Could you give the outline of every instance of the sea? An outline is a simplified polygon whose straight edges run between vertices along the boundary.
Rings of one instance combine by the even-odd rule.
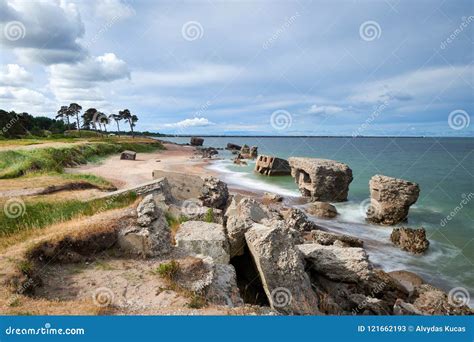
[[[333,219],[310,218],[330,231],[352,235],[363,239],[371,262],[386,271],[406,270],[415,272],[427,282],[448,292],[461,290],[470,294],[470,304],[472,308],[474,297],[474,138],[452,138],[348,137],[204,137],[204,147],[224,148],[229,142],[241,145],[258,146],[258,153],[282,158],[295,157],[309,157],[330,159],[345,163],[352,169],[354,178],[350,186],[348,202],[334,203],[340,215]],[[400,178],[418,183],[421,191],[418,201],[410,208],[408,221],[398,226],[426,229],[430,247],[424,255],[412,255],[397,248],[388,240],[393,227],[370,224],[364,220],[369,201],[369,179],[377,174]],[[278,193],[290,199],[301,197],[292,176],[263,176],[253,172],[255,161],[248,161],[248,165],[240,166],[232,162],[233,155],[229,151],[220,150],[216,160],[210,164],[209,168],[219,173],[222,180],[234,187]],[[177,143],[189,143],[189,137],[162,138]]]

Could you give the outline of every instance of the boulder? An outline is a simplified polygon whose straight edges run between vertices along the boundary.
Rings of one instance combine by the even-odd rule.
[[[168,253],[171,249],[171,233],[164,214],[162,210],[156,204],[152,194],[150,194],[141,201],[137,208],[137,226],[126,227],[119,232],[118,241],[120,248],[130,254],[148,257],[158,256]]]
[[[363,241],[355,237],[347,235],[328,232],[320,230],[311,230],[310,237],[312,241],[318,244],[323,245],[329,246],[330,245],[334,245],[336,241],[342,242],[343,246],[350,247],[363,247]]]
[[[394,305],[393,310],[393,314],[396,315],[423,315],[423,313],[419,310],[412,304],[406,302],[401,299],[397,299]]]
[[[203,180],[203,184],[200,197],[199,198],[204,206],[220,209],[224,209],[227,205],[229,194],[227,184],[214,177],[205,177]]]
[[[416,202],[418,198],[420,190],[418,184],[404,180],[380,175],[376,175],[371,178],[369,183],[371,199],[371,205],[367,213],[367,220],[374,223],[378,223],[388,225],[393,225],[407,220],[407,218],[410,206]]]
[[[191,145],[194,146],[202,146],[204,141],[204,139],[199,137],[191,137],[190,142]]]
[[[415,287],[424,284],[424,281],[421,277],[416,274],[412,272],[403,270],[398,270],[400,271],[394,271],[388,272],[389,275],[403,286],[409,294],[413,293]]]
[[[242,255],[244,251],[245,243],[245,234],[247,230],[251,228],[254,223],[259,223],[270,218],[269,212],[259,203],[253,199],[245,197],[239,200],[233,199],[225,214],[226,218],[226,229],[229,240],[231,257]]]
[[[205,159],[209,159],[218,154],[218,150],[216,148],[212,147],[209,147],[205,148],[199,148],[197,151],[197,153],[201,154],[201,158]]]
[[[214,270],[214,277],[212,282],[207,290],[206,299],[210,302],[217,305],[223,305],[229,307],[234,307],[243,306],[244,304],[243,300],[240,295],[239,289],[237,285],[237,278],[234,266],[227,264],[216,264]]]
[[[169,191],[172,199],[180,201],[192,199],[196,199],[200,196],[204,186],[204,180],[200,176],[172,171],[154,170],[152,174],[155,179],[164,177],[167,181],[169,185]]]
[[[176,245],[192,255],[203,255],[212,257],[216,263],[228,263],[230,259],[229,252],[229,246],[223,225],[214,223],[210,223],[199,221],[188,221],[181,224],[175,236]]]
[[[426,232],[424,228],[415,229],[402,227],[400,228],[394,228],[390,236],[390,240],[404,251],[408,251],[414,254],[422,254],[427,250],[429,246],[429,242],[426,237]]]
[[[122,160],[136,160],[136,152],[132,151],[131,151],[126,150],[122,152],[120,158]]]
[[[273,193],[265,192],[263,196],[262,201],[265,203],[278,203],[283,201],[283,197],[280,195]]]
[[[243,145],[241,148],[238,158],[241,159],[254,159],[257,157],[258,153],[258,147],[256,146],[249,147],[248,145]]]
[[[227,143],[226,149],[229,150],[233,150],[240,151],[242,147],[239,145],[231,143]]]
[[[252,228],[245,233],[245,238],[251,254],[256,266],[269,302],[272,308],[286,314],[318,314],[318,304],[316,295],[311,286],[310,280],[304,269],[304,263],[301,254],[293,243],[290,231],[281,224],[276,223],[271,227],[266,226],[259,224],[254,224]]]
[[[439,289],[427,284],[423,284],[416,287],[411,299],[414,307],[426,315],[473,315],[474,313],[467,305],[467,301],[469,300],[469,295],[467,290],[462,288],[456,288],[452,289],[449,295]],[[454,290],[460,289],[460,298],[455,298]]]
[[[257,159],[254,171],[260,174],[268,176],[289,175],[291,174],[291,170],[289,164],[287,160],[271,156],[265,155],[260,155]]]
[[[338,213],[336,207],[329,203],[325,202],[316,201],[311,203],[307,206],[306,210],[309,214],[322,218],[332,218],[336,217]]]
[[[348,196],[349,186],[353,179],[352,174],[352,170],[345,164],[333,160],[310,158],[296,157],[292,157],[288,159],[291,169],[291,174],[294,178],[302,195],[316,201],[322,201],[337,202],[346,201]]]
[[[287,227],[295,230],[301,232],[310,231],[319,228],[315,223],[308,219],[307,215],[301,210],[296,208],[286,208],[281,210],[281,213],[284,219],[285,223]]]
[[[345,248],[331,245],[327,246],[316,244],[304,244],[297,246],[304,256],[306,260],[310,262],[313,269],[317,272],[332,280],[347,282],[357,283],[361,281],[368,281],[372,268],[369,263],[367,254],[363,248]]]

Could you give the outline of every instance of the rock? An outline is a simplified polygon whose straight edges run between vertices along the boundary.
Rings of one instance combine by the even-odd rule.
[[[120,159],[123,160],[135,160],[136,158],[136,152],[132,151],[131,151],[126,150],[122,152],[121,155]]]
[[[322,218],[332,218],[336,217],[338,213],[336,207],[329,203],[316,201],[309,204],[306,210],[309,214]]]
[[[118,242],[121,249],[131,254],[147,257],[151,257],[166,254],[171,250],[171,238],[170,229],[168,225],[163,212],[156,204],[152,194],[144,198],[137,208],[137,222],[139,226],[133,226],[122,229],[119,233]]]
[[[416,229],[402,227],[400,228],[394,228],[390,236],[390,240],[396,245],[400,247],[403,251],[408,251],[415,254],[422,254],[427,250],[429,246],[429,242],[426,237],[426,232],[424,228]]]
[[[371,199],[371,205],[367,213],[367,220],[371,222],[389,225],[393,225],[406,220],[410,206],[416,202],[418,198],[420,190],[418,184],[404,180],[380,175],[376,175],[371,178],[369,183]]]
[[[398,270],[400,271],[396,271],[388,272],[388,273],[391,277],[400,283],[406,290],[409,294],[413,293],[415,287],[424,284],[424,280],[419,276],[416,274],[412,272],[403,270]]]
[[[330,279],[345,282],[351,282],[356,283],[364,280],[368,280],[372,269],[369,263],[367,254],[363,248],[345,248],[334,246],[327,246],[316,244],[304,244],[297,246],[304,256],[311,264],[313,269],[319,273]]]
[[[363,247],[363,241],[355,237],[347,235],[341,234],[332,233],[319,230],[312,230],[310,236],[312,241],[321,245],[325,245],[327,246],[335,244],[338,241],[343,243],[343,247]]]
[[[319,314],[316,293],[312,290],[308,275],[306,274],[303,261],[300,253],[296,247],[292,242],[291,233],[281,224],[274,224],[271,228],[260,224],[254,224],[252,228],[245,233],[245,238],[251,254],[256,265],[267,297],[272,308],[286,314]]]
[[[252,146],[251,148],[247,145],[243,145],[241,148],[238,158],[241,159],[254,159],[257,157],[258,153],[258,147],[256,146]]]
[[[242,147],[239,145],[231,143],[227,143],[226,149],[229,150],[235,150],[240,151]]]
[[[237,201],[234,197],[225,214],[226,218],[226,229],[229,240],[231,257],[241,255],[243,254],[245,245],[245,232],[252,227],[253,223],[259,223],[266,219],[270,218],[269,213],[256,200],[249,198],[243,198]]]
[[[197,254],[199,255],[189,256],[179,260],[179,269],[173,280],[180,286],[191,291],[201,294],[205,292],[211,285],[215,277],[215,267],[216,265],[212,257]]]
[[[244,303],[240,295],[238,286],[237,285],[237,278],[234,266],[227,264],[215,264],[214,275],[213,281],[208,288],[206,296],[207,300],[216,305],[222,305],[230,307],[244,306]]]
[[[250,150],[250,158],[253,159],[257,158],[258,154],[258,147],[256,146],[252,146]]]
[[[412,304],[404,301],[400,299],[397,299],[394,305],[393,310],[393,314],[396,315],[423,315],[423,313],[419,310]]]
[[[423,284],[416,287],[412,299],[414,298],[413,305],[424,314],[431,315],[472,315],[474,312],[466,304],[469,297],[467,289],[460,293],[461,296],[459,302],[454,296],[454,294],[448,295],[439,289],[427,284]]]
[[[199,137],[191,137],[190,142],[191,145],[194,146],[202,146],[204,141],[204,139]]]
[[[314,200],[319,201],[339,202],[347,200],[349,185],[353,179],[352,174],[352,170],[345,164],[331,160],[310,158],[292,157],[288,159],[291,169],[291,174],[294,178],[303,196],[310,197]]]
[[[203,180],[203,186],[199,198],[204,206],[220,209],[225,209],[229,196],[227,184],[214,177],[204,177]]]
[[[280,195],[273,193],[265,192],[263,196],[262,201],[265,203],[278,203],[283,201],[283,197]]]
[[[290,208],[288,209],[286,208],[281,210],[281,213],[284,218],[285,223],[287,227],[296,230],[300,232],[310,231],[319,228],[315,223],[308,219],[306,215],[302,210],[295,208]]]
[[[248,163],[240,157],[240,153],[236,158],[233,159],[233,163],[237,165],[244,165],[242,166],[248,165]]]
[[[284,175],[291,175],[291,169],[287,160],[271,156],[265,155],[259,155],[256,162],[254,171],[263,175],[271,176]]]
[[[218,152],[216,148],[212,147],[209,147],[205,148],[199,148],[197,152],[201,154],[201,158],[206,159],[206,158],[209,159],[218,154]]]
[[[188,221],[181,224],[175,236],[176,245],[195,256],[200,254],[212,257],[216,263],[228,263],[230,259],[229,252],[229,246],[223,225],[198,221]]]
[[[169,185],[169,192],[172,198],[179,201],[193,199],[197,201],[197,199],[201,194],[204,187],[204,180],[200,176],[173,171],[153,170],[153,176],[155,179],[164,177],[167,181]]]

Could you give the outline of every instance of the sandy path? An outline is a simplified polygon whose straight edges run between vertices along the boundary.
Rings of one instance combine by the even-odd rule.
[[[203,168],[208,162],[201,159],[195,156],[193,147],[165,143],[166,150],[152,153],[137,153],[137,158],[135,161],[125,160],[120,160],[120,155],[115,155],[107,158],[99,164],[88,164],[73,168],[66,169],[66,173],[85,173],[92,174],[103,177],[112,183],[119,189],[138,185],[152,180],[152,174],[153,170],[161,170],[200,175],[207,174],[211,174],[211,172]]]

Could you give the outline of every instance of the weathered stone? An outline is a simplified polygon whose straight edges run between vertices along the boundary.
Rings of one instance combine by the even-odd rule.
[[[297,246],[304,256],[311,264],[313,269],[319,273],[330,279],[346,282],[352,282],[356,283],[364,280],[368,280],[372,269],[371,265],[369,264],[368,257],[364,249],[360,248],[344,248],[331,245],[327,246],[316,244],[304,244]]]
[[[188,221],[181,224],[175,236],[176,245],[181,248],[194,255],[198,255],[200,254],[212,257],[216,263],[228,263],[230,258],[229,255],[229,247],[223,226],[219,224],[199,221]]]
[[[316,201],[311,203],[307,206],[306,210],[309,214],[322,218],[332,218],[336,217],[338,213],[336,207],[329,203]]]
[[[204,186],[204,180],[200,176],[173,171],[153,170],[153,178],[165,178],[169,185],[169,191],[173,198],[177,200],[184,200],[195,199],[197,202],[197,198],[201,195],[202,190]]]
[[[263,175],[271,176],[286,175],[291,175],[291,169],[287,160],[271,156],[265,155],[260,155],[257,159],[254,171]]]
[[[170,229],[168,225],[163,212],[156,204],[152,195],[150,194],[140,203],[137,209],[137,222],[140,226],[133,226],[122,229],[119,233],[118,240],[120,248],[128,253],[148,257],[156,256],[168,253],[171,248],[171,238]]]
[[[301,210],[296,208],[286,208],[281,210],[281,213],[284,218],[285,223],[288,228],[294,229],[300,232],[310,231],[319,228],[315,223],[308,219],[307,215]]]
[[[204,141],[204,139],[199,137],[191,137],[190,142],[191,145],[194,146],[202,146]]]
[[[121,155],[120,159],[123,160],[135,160],[136,158],[136,152],[132,151],[131,151],[126,150],[122,152]]]
[[[398,270],[400,271],[394,271],[388,272],[389,275],[403,286],[409,294],[413,293],[415,287],[424,284],[424,280],[418,275],[412,272],[403,270]]]
[[[380,175],[376,175],[371,178],[369,183],[371,199],[371,205],[367,213],[367,220],[371,222],[389,225],[393,225],[401,222],[406,221],[410,206],[416,202],[418,198],[420,190],[418,184],[404,180]]]
[[[263,196],[262,201],[265,203],[276,203],[281,202],[283,201],[283,197],[280,195],[273,193],[265,192]]]
[[[235,307],[245,305],[240,295],[238,286],[237,285],[237,278],[235,268],[229,264],[216,264],[214,271],[214,278],[207,291],[206,298],[212,303],[218,305],[222,305],[230,307]]]
[[[352,174],[352,170],[345,164],[336,161],[323,159],[295,157],[288,158],[291,169],[291,174],[294,178],[303,196],[310,197],[314,200],[319,201],[341,202],[347,200],[349,185],[353,179]]]
[[[218,150],[216,148],[212,147],[209,147],[205,148],[198,148],[197,153],[201,155],[201,158],[206,159],[211,159],[213,156],[218,154]]]
[[[191,291],[202,294],[210,287],[215,277],[215,267],[216,265],[212,257],[197,254],[199,255],[189,256],[179,260],[179,269],[173,280],[180,286]]]
[[[335,244],[336,241],[339,241],[343,243],[343,246],[350,247],[363,247],[363,241],[355,237],[347,235],[328,232],[320,230],[312,230],[310,236],[312,241],[321,245],[326,245],[326,246]]]
[[[203,179],[203,186],[199,198],[204,206],[220,209],[224,209],[227,205],[229,194],[227,184],[214,177],[207,177]]]
[[[415,254],[422,254],[427,250],[429,246],[429,242],[426,237],[426,232],[424,228],[416,229],[402,227],[400,228],[394,228],[390,236],[390,240],[396,245],[400,247],[403,251],[408,251]]]
[[[304,264],[301,254],[293,243],[290,231],[283,226],[285,225],[276,223],[271,228],[260,224],[256,224],[249,230],[245,234],[245,238],[251,254],[256,265],[266,294],[271,307],[284,313],[291,314],[319,314],[316,293],[312,290],[309,278],[304,269]]]
[[[396,315],[423,315],[423,313],[419,310],[412,304],[404,301],[400,299],[397,299],[394,305],[393,310],[393,314]]]
[[[431,315],[473,315],[474,313],[466,304],[467,304],[468,295],[462,294],[458,301],[452,293],[450,297],[444,292],[428,284],[423,284],[416,287],[412,299],[414,298],[413,305],[424,314]],[[467,290],[464,290],[467,294]]]
[[[249,147],[248,145],[243,145],[241,148],[238,158],[241,159],[254,159],[257,157],[258,153],[258,147],[256,146]]]
[[[227,143],[226,149],[229,150],[236,150],[240,151],[242,147],[239,145],[231,143]]]
[[[231,257],[241,255],[243,254],[245,245],[245,232],[252,227],[253,223],[259,223],[266,219],[270,218],[269,212],[265,210],[263,206],[253,199],[249,198],[243,198],[237,201],[234,197],[225,214],[226,218],[226,229],[229,240]]]

